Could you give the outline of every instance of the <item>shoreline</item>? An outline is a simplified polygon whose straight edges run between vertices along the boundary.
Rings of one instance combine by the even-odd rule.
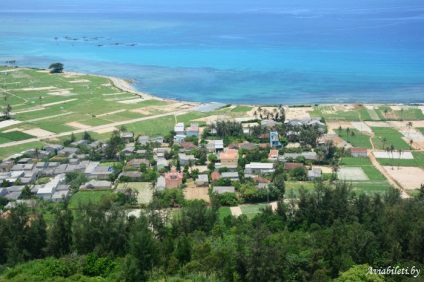
[[[114,76],[97,74],[71,71],[64,71],[60,74],[67,75],[84,76],[84,75],[88,76],[101,77],[109,79],[112,85],[123,91],[137,95],[141,98],[148,100],[149,99],[174,103],[188,103],[194,106],[205,105],[211,103],[217,103],[226,104],[226,103],[214,101],[201,102],[184,100],[180,100],[169,98],[165,98],[144,92],[137,90],[127,78],[118,77]],[[377,106],[414,106],[412,105],[424,106],[424,102],[410,103],[405,103],[399,102],[389,103],[369,102],[371,103],[353,102],[347,103],[321,103],[287,104],[282,103],[280,104],[260,104],[238,103],[232,103],[226,105],[248,106],[257,107],[275,107],[281,105],[288,108],[300,108],[304,107],[307,108],[319,105],[320,106],[358,106],[358,105],[379,107]],[[0,65],[7,68],[16,69],[23,68],[49,72],[49,69],[35,67],[19,66],[9,67],[5,65]]]

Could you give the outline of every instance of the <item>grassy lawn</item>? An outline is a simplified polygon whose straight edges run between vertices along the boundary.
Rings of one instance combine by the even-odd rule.
[[[245,106],[238,106],[230,111],[235,112],[247,112],[251,110],[252,108],[253,107]]]
[[[257,204],[255,205],[246,205],[240,206],[242,213],[242,214],[246,215],[249,219],[253,218],[255,215],[260,213],[261,212],[260,209],[268,205],[266,204]]]
[[[410,146],[402,139],[403,135],[398,131],[392,128],[380,127],[373,127],[372,129],[375,134],[375,137],[373,137],[373,142],[376,149],[380,149],[383,150],[383,140],[385,137],[387,141],[384,147],[385,148],[392,145],[394,146],[396,150],[401,149],[406,150],[410,149]]]
[[[41,148],[45,146],[46,144],[42,142],[29,142],[31,143],[26,143],[24,144],[0,148],[0,159],[3,159],[16,153],[19,153],[26,150],[34,148]]]
[[[389,183],[386,181],[359,181],[357,182],[352,182],[353,191],[357,193],[357,194],[364,193],[370,195],[372,195],[378,193],[383,194],[391,187]]]
[[[352,185],[353,191],[356,193],[365,193],[371,195],[378,193],[384,193],[390,186],[384,175],[380,173],[380,171],[373,166],[369,158],[360,158],[351,157],[347,158],[343,158],[340,165],[351,167],[360,167],[370,180],[358,181],[349,181],[348,183]]]
[[[415,128],[422,133],[424,136],[424,128]]]
[[[393,159],[393,166],[405,166],[420,167],[424,167],[424,153],[420,152],[411,152],[414,157],[414,159]],[[386,166],[391,166],[392,164],[392,160],[390,159],[377,159],[377,160],[381,165]]]
[[[341,161],[340,165],[351,166],[371,166],[372,164],[369,158],[361,157],[362,158],[350,157],[343,157],[341,160]]]
[[[285,196],[287,198],[294,198],[298,196],[299,191],[302,187],[307,190],[313,190],[315,186],[313,181],[303,181],[305,182],[298,181],[294,182],[289,181],[285,182],[285,189],[286,187]]]
[[[142,135],[155,136],[164,135],[170,132],[173,128],[175,124],[175,120],[173,116],[166,116],[164,117],[138,122],[125,125],[128,131],[132,131]]]
[[[113,190],[107,191],[80,191],[74,194],[71,199],[69,205],[70,209],[74,209],[78,208],[79,203],[84,204],[88,203],[90,200],[92,203],[96,203],[100,202],[101,198],[106,195],[108,195],[113,192],[111,191]]]
[[[228,216],[232,216],[231,211],[229,207],[220,207],[218,211],[218,216],[220,221],[223,222],[223,220]]]
[[[314,107],[314,110],[310,112],[311,117],[321,117],[325,118],[326,121],[360,121],[359,116],[357,111],[356,110],[346,111],[339,111],[335,110],[333,106],[316,106],[318,107]]]
[[[336,130],[337,135],[351,144],[355,147],[363,147],[368,149],[372,148],[369,135],[364,134],[358,130],[354,128],[349,128],[350,131],[349,134],[346,132],[346,128],[342,128],[342,131]],[[354,134],[354,136],[352,136],[352,131]]]
[[[185,123],[185,126],[189,126],[192,121],[193,120],[201,118],[210,115],[207,113],[195,112],[192,112],[181,115],[178,115],[176,116],[177,122],[181,122]]]

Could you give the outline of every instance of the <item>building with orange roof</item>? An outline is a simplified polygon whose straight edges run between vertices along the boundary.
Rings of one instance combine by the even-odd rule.
[[[236,168],[238,165],[239,154],[237,149],[228,149],[224,152],[220,153],[219,157],[221,162],[221,167],[234,168]]]
[[[172,167],[170,172],[169,173],[165,173],[165,187],[170,189],[177,188],[182,184],[183,174],[182,172],[177,172],[177,171],[175,167]]]
[[[220,178],[220,173],[217,171],[215,171],[211,173],[211,178],[212,182],[218,181]]]

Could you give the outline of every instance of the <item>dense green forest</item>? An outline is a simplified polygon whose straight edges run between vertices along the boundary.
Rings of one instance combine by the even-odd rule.
[[[126,206],[112,197],[104,197],[99,204],[88,203],[72,210],[64,203],[55,207],[53,219],[47,224],[41,209],[29,209],[23,206],[19,206],[0,219],[0,281],[242,281],[351,281],[416,281],[412,275],[366,275],[370,267],[379,268],[393,266],[408,268],[424,269],[424,188],[415,199],[402,199],[397,189],[388,190],[384,195],[368,196],[364,194],[354,195],[347,183],[340,183],[332,188],[321,182],[317,182],[314,191],[301,190],[297,200],[288,201],[280,200],[275,213],[269,206],[251,220],[244,215],[237,217],[219,217],[219,202],[213,200],[211,206],[199,200],[186,202],[180,211],[172,216],[160,207],[159,199],[155,199],[139,218],[126,216]]]

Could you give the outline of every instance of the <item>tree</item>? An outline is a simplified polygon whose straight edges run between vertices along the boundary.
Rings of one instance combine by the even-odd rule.
[[[67,208],[67,204],[65,204],[65,210],[57,209],[55,218],[52,224],[49,229],[47,247],[48,254],[56,257],[60,257],[67,254],[71,251],[72,243],[72,228],[73,216],[71,211]]]
[[[10,115],[12,111],[12,108],[10,104],[8,104],[5,108],[3,112],[3,119],[6,120],[10,119]]]
[[[409,136],[410,130],[413,125],[413,123],[412,122],[408,122],[407,125],[408,130],[407,133],[407,138],[409,138]]]
[[[22,191],[20,197],[19,195],[19,199],[30,199],[32,196],[31,190],[28,185],[25,185],[25,186]]]
[[[50,72],[51,73],[62,73],[64,68],[64,65],[61,63],[53,63],[49,66]]]
[[[285,188],[284,175],[280,174],[274,178],[274,186],[278,189],[280,193],[280,197],[284,197],[285,192]]]
[[[413,149],[412,145],[413,143],[413,139],[410,139],[409,142],[411,151]]]
[[[385,136],[382,140],[383,146],[383,151],[385,148],[385,144],[386,146],[387,140]]]
[[[399,149],[398,152],[399,156],[398,157],[398,169],[399,171],[400,162],[402,151],[402,149]]]

